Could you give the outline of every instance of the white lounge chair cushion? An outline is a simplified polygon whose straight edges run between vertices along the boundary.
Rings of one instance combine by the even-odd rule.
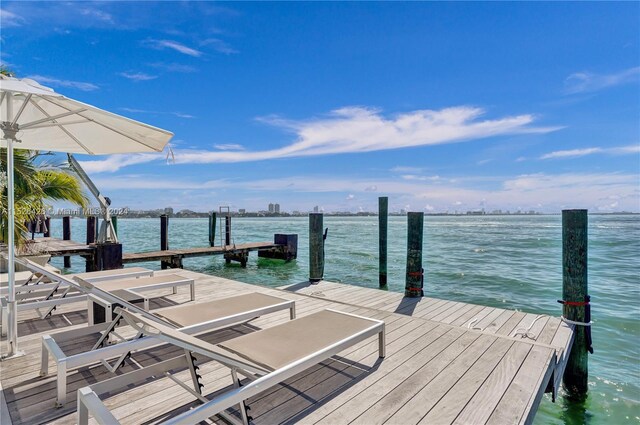
[[[217,345],[272,372],[297,360],[304,358],[369,328],[374,324],[371,320],[328,310],[324,310],[301,318],[232,339]]]
[[[207,302],[200,302],[192,304],[167,308],[167,309],[154,311],[154,314],[163,318],[174,324],[178,327],[184,327],[222,318],[249,311],[262,308],[281,303],[286,302],[286,300],[260,293],[250,293]]]
[[[102,277],[117,276],[122,274],[141,273],[148,271],[148,269],[141,267],[127,267],[127,268],[108,270],[90,272],[71,275],[65,276],[71,279],[74,277],[78,277],[84,280],[90,281],[93,279]]]
[[[173,274],[168,274],[166,275],[125,279],[102,281],[93,283],[93,285],[105,291],[113,292],[119,290],[128,289],[143,288],[149,286],[174,283],[188,281],[192,280]]]

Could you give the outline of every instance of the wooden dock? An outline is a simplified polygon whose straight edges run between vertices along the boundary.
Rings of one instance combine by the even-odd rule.
[[[71,240],[66,240],[50,237],[44,237],[40,238],[37,238],[30,242],[32,248],[34,252],[50,255],[54,257],[75,255],[88,256],[93,256],[95,249],[95,245],[85,244]]]
[[[253,243],[248,243],[220,246],[179,249],[162,250],[136,253],[125,253],[122,258],[123,264],[139,262],[154,261],[160,261],[165,262],[176,268],[182,268],[182,259],[186,258],[216,255],[223,255],[226,259],[239,261],[244,267],[248,258],[248,253],[254,251],[266,251],[279,252],[287,247],[281,244],[276,244],[272,242],[255,242]]]
[[[179,249],[174,249],[122,254],[122,264],[153,261],[160,261],[164,268],[183,268],[182,260],[186,258],[218,255],[222,255],[227,262],[238,261],[244,268],[248,260],[249,253],[256,251],[260,257],[283,259],[287,261],[297,257],[297,236],[294,244],[290,235],[275,235],[275,242],[253,242],[210,247],[199,247]],[[47,254],[56,257],[77,255],[92,259],[96,253],[96,244],[84,244],[71,240],[66,240],[49,237],[35,239],[32,243],[33,252]]]
[[[502,424],[531,423],[549,383],[557,381],[572,343],[573,329],[557,318],[431,298],[405,299],[402,294],[322,281],[317,284],[302,283],[278,289],[262,287],[184,270],[165,271],[196,279],[197,302],[250,292],[260,292],[295,300],[299,318],[327,307],[384,320],[387,328],[387,357],[381,361],[377,359],[377,340],[365,341],[341,353],[339,358],[324,362],[249,400],[254,424],[296,423],[319,424]],[[54,409],[55,377],[39,377],[41,335],[86,325],[86,304],[63,305],[51,319],[39,320],[29,312],[20,313],[19,346],[27,355],[0,363],[3,390],[13,424],[53,423],[58,424],[75,424],[76,390],[111,375],[101,366],[82,369],[70,375],[68,402],[62,409]],[[192,400],[176,383],[165,377],[111,395],[104,403],[123,424],[156,423],[168,412],[187,409]],[[262,317],[249,324],[211,333],[203,337],[210,342],[215,342],[287,321],[288,313],[283,312]],[[228,385],[228,371],[213,361],[201,367],[206,394]],[[144,366],[180,351],[170,346],[162,346],[134,355],[135,361]],[[188,291],[182,290],[157,300],[155,306],[189,302]],[[76,348],[85,348],[92,341],[74,341]],[[123,371],[137,367],[130,361]]]

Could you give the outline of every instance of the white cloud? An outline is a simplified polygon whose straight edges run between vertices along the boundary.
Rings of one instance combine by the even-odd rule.
[[[126,112],[135,113],[151,114],[168,115],[173,115],[180,118],[195,118],[195,116],[188,114],[180,112],[175,112],[159,111],[139,109],[137,108],[122,107],[118,109]]]
[[[242,146],[243,145],[238,144],[215,144],[214,147],[216,149],[221,150],[242,151],[246,149]]]
[[[440,176],[437,175],[433,176],[413,175],[402,175],[401,178],[405,180],[422,181],[432,181],[432,182],[440,180]]]
[[[557,212],[564,208],[587,208],[594,211],[604,208],[619,211],[638,211],[640,204],[640,192],[637,187],[638,174],[606,173],[581,174],[577,173],[553,174],[539,173],[502,178],[491,189],[468,187],[448,179],[441,185],[426,188],[423,183],[402,181],[396,178],[376,179],[337,178],[333,176],[288,176],[259,180],[194,180],[170,179],[159,176],[139,175],[98,177],[93,180],[101,189],[120,190],[144,189],[149,190],[192,190],[197,191],[230,190],[243,200],[250,199],[253,193],[274,193],[291,195],[292,202],[297,202],[300,208],[308,208],[308,200],[313,198],[328,199],[335,195],[337,205],[324,205],[330,210],[348,207],[348,195],[353,195],[360,205],[369,205],[368,210],[375,210],[379,193],[389,196],[391,210],[401,209],[401,205],[424,205],[433,207],[433,211],[460,211],[480,205],[489,210],[498,209],[515,211],[519,209]],[[367,190],[376,185],[378,193],[372,193]],[[296,197],[296,193],[317,195]],[[465,178],[458,181],[473,181]]]
[[[99,86],[95,84],[87,82],[82,82],[67,80],[62,80],[55,78],[45,76],[37,75],[31,75],[24,78],[33,79],[40,83],[47,84],[58,87],[75,88],[84,91],[93,91],[99,89]]]
[[[0,9],[0,21],[2,22],[2,26],[6,28],[11,27],[18,27],[24,25],[26,21],[22,16],[16,14],[5,9]]]
[[[261,118],[260,120],[296,134],[298,139],[293,143],[280,148],[262,151],[226,152],[194,151],[176,151],[176,162],[181,163],[208,163],[257,161],[278,158],[311,156],[331,154],[365,152],[451,143],[480,139],[494,136],[531,133],[545,133],[557,130],[560,127],[535,127],[530,125],[535,121],[532,115],[509,116],[493,120],[479,120],[485,111],[480,108],[462,106],[435,110],[419,110],[390,117],[384,117],[378,110],[361,107],[348,107],[333,111],[328,117],[297,121],[286,120],[275,117]]]
[[[155,79],[159,76],[154,75],[150,75],[145,73],[139,72],[120,72],[119,75],[126,78],[137,82],[140,81],[146,81]]]
[[[170,40],[162,40],[148,39],[143,42],[143,45],[156,49],[160,50],[167,49],[171,49],[184,54],[194,57],[200,57],[203,53],[200,51],[184,45],[176,41]]]
[[[620,147],[612,148],[606,150],[607,152],[615,155],[619,155],[632,154],[640,153],[640,144],[636,144],[638,145],[632,145]]]
[[[602,148],[586,148],[582,149],[578,149],[557,151],[542,155],[539,159],[551,159],[558,158],[575,157],[579,157],[593,154],[602,152]]]
[[[542,155],[539,159],[547,159],[570,158],[580,157],[595,154],[623,155],[640,153],[640,144],[638,145],[632,145],[619,147],[607,148],[594,147],[588,148],[577,149],[556,151]]]
[[[164,70],[171,73],[192,73],[196,71],[196,68],[192,66],[176,63],[171,63],[158,62],[154,63],[150,63],[149,66],[160,69]]]
[[[210,38],[199,43],[203,46],[210,46],[217,51],[221,53],[229,55],[238,53],[238,51],[230,46],[225,42],[219,39],[215,38]]]
[[[421,173],[424,169],[420,167],[401,166],[398,166],[391,168],[390,171],[396,173],[415,173],[413,174]]]
[[[89,17],[94,18],[99,21],[110,24],[114,24],[114,20],[112,15],[108,13],[98,9],[86,8],[82,8],[78,11],[84,18]]]
[[[636,81],[640,78],[640,67],[634,67],[612,74],[598,74],[587,72],[578,72],[570,75],[565,81],[565,93],[572,94],[598,91],[606,88],[620,85]]]
[[[347,201],[350,201],[355,199],[355,195],[353,194],[348,194],[346,198]]]
[[[88,173],[102,173],[106,172],[111,173],[119,170],[123,167],[150,162],[166,158],[163,153],[150,153],[148,154],[123,154],[111,155],[103,159],[84,161],[79,161],[84,170]]]

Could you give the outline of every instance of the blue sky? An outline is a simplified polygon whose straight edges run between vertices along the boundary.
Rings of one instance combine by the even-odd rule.
[[[174,132],[172,161],[166,162],[167,154],[79,158],[97,184],[120,207],[210,210],[222,205],[251,210],[266,209],[269,202],[279,202],[284,211],[307,211],[318,205],[326,211],[377,210],[377,196],[389,196],[391,211],[403,209],[429,212],[503,209],[557,212],[563,208],[587,208],[593,212],[640,211],[640,3],[383,3],[37,2],[3,2],[1,6],[1,60],[21,77],[30,77],[64,95]]]

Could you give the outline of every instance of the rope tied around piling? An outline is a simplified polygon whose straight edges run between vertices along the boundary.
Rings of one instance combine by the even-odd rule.
[[[585,337],[585,341],[587,349],[589,353],[593,354],[594,351],[592,345],[591,327],[593,323],[591,320],[591,312],[590,295],[585,295],[584,301],[579,301],[557,300],[557,302],[565,306],[574,307],[581,307],[585,308],[585,312],[584,316],[585,320],[584,322],[572,320],[567,318],[563,315],[560,318],[563,322],[572,325],[585,327],[586,332]]]
[[[590,299],[588,299],[584,301],[573,301],[561,300],[557,300],[557,302],[563,305],[572,306],[585,306],[590,305]]]
[[[581,322],[570,320],[564,317],[564,316],[560,316],[561,320],[566,323],[569,324],[580,326],[590,327],[593,323],[593,321],[585,322]]]

